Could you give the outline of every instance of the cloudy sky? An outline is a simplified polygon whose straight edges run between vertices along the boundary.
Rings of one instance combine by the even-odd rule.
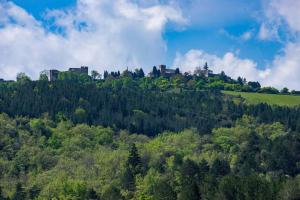
[[[148,72],[154,65],[164,63],[171,67],[179,67],[184,71],[193,71],[195,67],[202,66],[207,61],[211,68],[216,72],[224,71],[233,77],[244,76],[247,80],[260,81],[264,86],[287,87],[300,91],[300,0],[294,0],[178,0],[13,0],[0,0],[0,77],[13,80],[18,72],[24,72],[36,79],[40,71],[53,68],[62,69],[86,65],[101,72],[105,69],[112,70],[123,70],[127,65],[129,68],[142,67]]]

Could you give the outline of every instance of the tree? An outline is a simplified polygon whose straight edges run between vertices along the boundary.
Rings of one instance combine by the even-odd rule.
[[[49,73],[47,71],[43,71],[40,73],[39,80],[42,81],[48,81],[49,80],[48,77],[47,73]]]
[[[168,182],[169,181],[165,178],[160,178],[162,179],[158,180],[157,184],[154,185],[153,192],[154,190],[153,198],[156,200],[176,200],[177,198],[176,192],[173,189]]]
[[[253,91],[257,92],[261,87],[260,83],[258,82],[248,82],[248,86],[250,86],[251,87]]]
[[[142,68],[138,69],[135,70],[135,71],[137,78],[142,78],[146,75],[145,74]]]
[[[279,92],[282,94],[289,94],[289,89],[285,87],[286,88],[284,88]]]
[[[220,159],[215,159],[211,167],[210,172],[216,177],[224,176],[230,173],[230,168],[229,164],[226,160]]]
[[[35,185],[33,186],[29,189],[28,194],[29,199],[35,199],[38,195],[40,192],[40,188],[39,188]]]
[[[18,73],[16,78],[17,80],[17,82],[19,82],[23,83],[29,81],[30,81],[29,75],[28,77],[25,73],[21,72],[22,73]]]
[[[222,178],[219,184],[219,192],[221,193],[222,197],[222,199],[226,200],[241,199],[245,199],[245,195],[242,187],[243,187],[244,182],[240,181],[240,178],[235,176],[226,176]]]
[[[180,72],[179,68],[176,68],[175,70],[175,74],[180,74]]]
[[[171,176],[164,176],[164,174],[160,173],[152,168],[150,168],[147,173],[145,177],[137,176],[137,181],[136,190],[134,195],[134,199],[143,200],[141,199],[162,200],[176,200],[176,193],[173,189],[170,184],[171,180]]]
[[[225,83],[227,79],[227,77],[224,71],[223,70],[220,74],[220,80],[224,81]]]
[[[258,171],[259,169],[259,165],[260,163],[257,155],[259,155],[260,151],[260,144],[259,137],[255,132],[251,132],[248,136],[246,145],[243,147],[237,160],[237,162],[239,166],[239,173],[244,176],[247,175],[251,174],[252,171]]]
[[[300,199],[300,177],[298,174],[298,176],[292,179],[287,180],[284,184],[279,193],[279,199],[288,200],[296,200]]]
[[[203,67],[204,70],[208,70],[209,69],[208,64],[206,61]]]
[[[136,147],[135,144],[132,144],[130,148],[128,159],[127,159],[125,171],[122,178],[122,182],[123,188],[128,190],[130,191],[134,191],[135,189],[135,176],[142,173],[142,165],[141,160]]]
[[[153,66],[152,75],[155,79],[156,78],[159,76],[159,73],[156,67],[157,66]]]
[[[205,174],[209,172],[209,166],[207,161],[205,160],[201,160],[200,164],[199,162],[199,167],[200,179],[203,179],[205,175]]]
[[[6,200],[6,199],[3,194],[2,189],[0,186],[0,200]]]
[[[75,122],[80,123],[82,123],[86,121],[87,117],[87,115],[86,110],[85,110],[82,108],[77,108],[74,113],[74,116]]]
[[[17,183],[15,192],[12,197],[12,200],[24,200],[26,197],[26,192],[25,194],[24,188],[23,188],[21,183]]]
[[[87,199],[90,200],[100,200],[100,198],[97,194],[95,190],[92,188],[88,190],[87,193]]]
[[[112,185],[109,186],[109,187],[105,189],[103,194],[102,197],[103,200],[123,200],[123,198],[120,191],[116,186]]]
[[[129,156],[127,162],[127,164],[130,169],[134,175],[136,175],[142,173],[142,165],[140,157],[138,153],[138,151],[135,144],[132,144],[129,152]]]
[[[279,92],[276,88],[270,87],[265,87],[261,88],[258,92],[263,93],[274,94],[278,94]]]
[[[181,168],[181,184],[179,198],[181,200],[187,200],[185,199],[193,200],[197,200],[201,199],[201,197],[198,186],[200,180],[199,169],[198,165],[193,161],[188,159],[183,164]]]
[[[135,189],[135,177],[132,171],[129,167],[130,166],[126,165],[124,173],[121,180],[121,184],[123,189],[130,191],[134,191]]]
[[[239,76],[237,80],[237,83],[242,86],[244,85],[244,83],[243,79]]]
[[[104,73],[104,79],[107,79],[109,75],[108,71],[105,70]]]
[[[91,76],[93,80],[96,80],[100,78],[101,77],[99,73],[95,70],[92,70],[91,72]]]

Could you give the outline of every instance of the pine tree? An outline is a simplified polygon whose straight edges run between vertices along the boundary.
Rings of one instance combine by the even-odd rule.
[[[129,191],[134,191],[135,189],[135,177],[128,165],[126,165],[125,171],[123,175],[121,180],[122,184],[122,188]]]
[[[152,76],[155,78],[159,76],[158,74],[158,70],[157,70],[156,66],[154,66],[152,72]]]
[[[208,64],[206,61],[203,68],[204,70],[208,70],[209,69]]]
[[[132,143],[131,148],[129,154],[128,161],[127,159],[127,164],[130,169],[134,175],[136,175],[140,173],[142,173],[142,166],[141,159],[138,153],[138,151],[134,143],[133,145]]]
[[[138,174],[142,173],[142,165],[141,160],[136,147],[135,144],[132,144],[129,152],[129,156],[126,164],[126,168],[122,178],[122,182],[123,188],[128,190],[130,191],[134,191],[135,189],[135,176]]]
[[[104,71],[104,79],[107,79],[109,75],[108,71]]]

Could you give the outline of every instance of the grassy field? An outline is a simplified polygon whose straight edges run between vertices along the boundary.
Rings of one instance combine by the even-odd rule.
[[[273,105],[291,106],[295,106],[300,105],[300,96],[285,95],[275,94],[271,94],[251,93],[240,92],[228,91],[223,91],[224,94],[232,95],[236,96],[240,96],[245,99],[246,103],[250,104],[267,103]]]

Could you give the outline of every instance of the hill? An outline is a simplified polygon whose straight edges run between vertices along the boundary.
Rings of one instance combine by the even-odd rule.
[[[222,74],[209,77],[198,74],[182,74],[178,73],[161,75],[156,69],[154,75],[146,76],[139,70],[133,72],[127,71],[122,73],[116,72],[105,75],[104,79],[79,72],[59,72],[57,79],[49,81],[47,76],[41,75],[40,80],[33,81],[24,74],[19,74],[16,81],[0,81],[0,200],[5,199],[58,199],[129,200],[147,199],[151,200],[222,199],[270,200],[277,199],[299,199],[300,189],[299,185],[300,177],[300,106],[280,106],[297,104],[299,97],[282,95],[271,95],[256,93],[220,92],[224,90],[236,89],[236,91],[280,92],[272,87],[261,88],[259,84],[242,80],[236,81]],[[287,88],[280,93],[289,93]],[[269,104],[256,104],[262,102],[269,102]]]
[[[223,91],[224,94],[232,95],[236,96],[240,96],[245,99],[245,100],[247,104],[253,104],[266,103],[271,105],[290,106],[290,107],[300,105],[300,96],[287,95],[277,94],[273,94],[253,93],[241,92],[231,91]]]

